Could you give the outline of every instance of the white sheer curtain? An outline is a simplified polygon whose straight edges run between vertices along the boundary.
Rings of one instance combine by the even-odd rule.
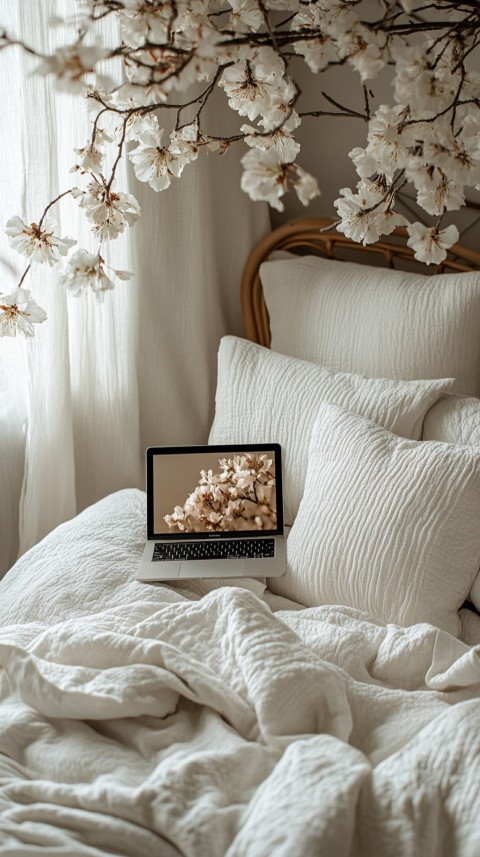
[[[17,550],[16,520],[19,513],[19,548],[22,553],[60,522],[101,497],[124,486],[143,486],[144,449],[149,444],[202,442],[206,440],[213,409],[216,352],[220,338],[225,332],[241,333],[238,289],[242,267],[250,248],[270,228],[266,208],[250,202],[239,188],[240,167],[235,155],[202,159],[173,187],[161,195],[119,173],[119,185],[134,192],[142,206],[142,219],[122,242],[114,242],[109,250],[116,266],[136,271],[134,280],[119,285],[99,307],[93,298],[67,298],[51,271],[39,266],[25,284],[48,313],[48,322],[37,327],[34,340],[0,340],[3,379],[0,383],[0,444],[7,455],[0,468],[0,569],[9,567]],[[50,199],[76,182],[68,171],[73,162],[73,147],[85,144],[90,127],[83,100],[53,91],[50,81],[28,73],[35,64],[17,48],[0,53],[0,70],[3,79],[1,148],[2,194],[0,199],[2,291],[12,291],[17,281],[7,266],[22,271],[22,260],[9,249],[2,231],[9,216],[17,213],[29,223],[39,217]],[[0,24],[46,53],[68,39],[63,28],[48,27],[49,17],[60,9],[55,0],[4,0],[0,6]],[[81,236],[80,246],[94,249],[89,230],[74,202],[68,198],[55,213],[60,236]],[[74,10],[73,0],[64,0],[63,9]]]

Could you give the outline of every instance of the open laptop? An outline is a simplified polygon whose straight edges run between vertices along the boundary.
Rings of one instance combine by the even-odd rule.
[[[150,447],[146,453],[147,518],[147,540],[137,577],[140,581],[157,581],[189,578],[262,577],[282,576],[285,565],[285,544],[283,532],[283,511],[280,445],[272,444],[168,447]]]

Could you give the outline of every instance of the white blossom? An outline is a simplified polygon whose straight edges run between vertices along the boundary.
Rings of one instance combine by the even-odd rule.
[[[184,168],[192,159],[188,152],[188,147],[185,143],[185,149],[180,145],[177,137],[171,145],[165,147],[161,145],[163,129],[157,134],[147,132],[141,136],[138,147],[128,154],[133,164],[136,177],[141,181],[146,182],[156,191],[164,190],[170,186],[172,177],[180,177]]]
[[[466,203],[462,187],[448,177],[438,168],[424,164],[415,168],[408,169],[407,174],[417,190],[417,201],[420,206],[431,215],[440,215],[446,210],[457,210]]]
[[[112,105],[117,109],[130,112],[126,119],[125,130],[125,138],[127,142],[136,141],[141,138],[143,134],[150,132],[158,133],[160,129],[157,116],[154,111],[139,105],[138,100],[131,96],[127,97],[123,86],[115,92],[112,98]],[[117,140],[122,137],[124,130],[124,119],[114,127],[113,135]]]
[[[157,116],[152,112],[146,114],[136,113],[131,115],[127,120],[126,133],[126,139],[129,141],[136,141],[141,140],[144,134],[155,133],[159,133],[160,130]]]
[[[95,132],[95,139],[87,142],[84,147],[74,149],[75,154],[78,156],[76,164],[69,172],[81,171],[82,172],[91,172],[99,175],[102,171],[105,153],[104,148],[104,144],[113,142],[113,138],[102,129],[97,128]]]
[[[140,207],[133,195],[114,191],[103,182],[95,180],[87,185],[87,190],[73,189],[72,196],[79,200],[79,205],[85,212],[86,218],[93,223],[92,230],[99,239],[103,241],[117,238],[124,231],[126,226],[132,226],[140,218]]]
[[[8,295],[0,295],[0,336],[6,336],[15,337],[18,331],[26,337],[30,337],[34,336],[34,331],[33,324],[40,323],[46,320],[47,316],[45,310],[38,305],[34,300],[30,298],[30,290],[22,288],[17,288],[14,292]]]
[[[295,164],[291,165],[292,179],[296,193],[301,203],[305,206],[309,204],[311,200],[320,194],[320,190],[318,184],[317,179],[306,171]]]
[[[299,32],[320,29],[322,33],[314,38],[294,41],[293,50],[303,58],[312,71],[316,73],[326,68],[329,64],[337,59],[337,47],[330,35],[321,29],[323,21],[323,13],[317,4],[313,3],[307,6],[302,6],[300,10],[294,17],[290,24],[291,31]]]
[[[293,162],[300,150],[300,145],[294,138],[290,132],[299,126],[301,121],[297,113],[294,110],[291,117],[280,127],[274,130],[268,132],[260,130],[248,125],[241,125],[240,131],[246,135],[244,138],[246,144],[252,148],[258,148],[267,151],[273,149],[278,155],[280,160],[284,163]]]
[[[71,257],[65,270],[59,279],[73,296],[78,296],[91,290],[99,301],[103,301],[105,292],[116,287],[114,282],[105,272],[106,265],[100,254],[93,254],[84,249],[78,249]],[[122,280],[129,280],[133,273],[127,271],[110,269],[113,275]]]
[[[198,120],[178,129],[171,134],[169,148],[185,159],[187,163],[192,162],[197,159],[201,145],[209,146],[209,140],[199,132]]]
[[[65,256],[71,247],[77,243],[74,239],[66,238],[61,238],[55,235],[55,224],[50,218],[45,218],[41,227],[34,222],[27,226],[18,215],[7,220],[5,231],[9,239],[10,246],[19,253],[29,258],[32,262],[45,263],[52,266],[59,262],[61,256]]]
[[[294,187],[302,204],[307,205],[309,201],[320,193],[316,179],[294,163],[283,163],[274,149],[266,151],[258,149],[252,149],[241,159],[244,170],[241,181],[241,188],[254,200],[265,200],[273,207],[280,211],[285,210],[281,198],[289,189],[290,184]]]
[[[101,173],[103,165],[104,153],[101,149],[96,147],[95,144],[89,143],[85,146],[80,148],[75,148],[74,151],[78,158],[77,162],[70,172],[80,171],[85,172]]]
[[[248,194],[252,200],[262,200],[268,202],[270,206],[279,211],[284,211],[284,206],[280,199],[288,191],[288,180],[286,167],[279,159],[275,151],[271,150],[266,152],[254,148],[244,156],[241,161],[244,168],[241,180],[241,188]]]
[[[349,4],[340,0],[317,0],[316,5],[320,11],[320,17],[316,19],[321,30],[327,34],[335,42],[337,50],[337,56],[347,57],[352,45],[352,33],[358,24],[358,18],[353,8],[349,8]]]
[[[276,52],[269,48],[262,48],[257,51],[254,59],[236,63],[232,66],[225,69],[219,83],[227,95],[229,106],[243,116],[247,116],[251,121],[260,116],[265,120],[273,113],[289,102],[288,80],[284,79],[284,65]]]
[[[196,64],[196,80],[209,79],[211,72],[217,68],[222,51],[222,47],[218,44],[221,39],[221,35],[210,19],[200,9],[196,9],[191,1],[181,6],[172,25],[175,46],[186,51],[193,51],[194,55],[193,60]]]
[[[455,135],[450,127],[443,123],[436,132],[436,137],[429,146],[425,148],[424,157],[440,168],[452,181],[462,184],[474,184],[480,177],[480,135],[469,135],[467,126],[467,132]]]
[[[342,196],[334,202],[341,220],[337,225],[337,229],[355,242],[366,244],[374,243],[383,234],[389,234],[396,228],[407,223],[405,218],[393,210],[393,195],[380,185],[364,179],[357,184],[358,193],[353,193],[350,188],[344,188],[339,191]]]
[[[130,100],[135,107],[148,106],[166,101],[170,92],[174,89],[184,89],[196,82],[196,76],[199,71],[199,62],[195,63],[188,52],[184,54],[169,47],[163,47],[137,51],[125,60],[125,69],[128,81],[119,88],[118,95],[124,101]]]
[[[79,43],[59,48],[51,55],[44,58],[38,69],[38,73],[53,74],[58,88],[76,92],[84,89],[88,83],[86,76],[92,75],[95,70],[95,64],[109,55],[109,51],[99,46],[86,46]]]
[[[152,49],[136,54],[139,63],[134,62],[131,56],[126,64],[126,70],[129,84],[124,84],[120,90],[124,98],[131,98],[137,106],[148,106],[166,101],[170,93],[174,90],[183,91],[193,84],[209,79],[216,66],[214,59],[210,56],[202,56],[186,46],[184,50],[175,50],[169,47]]]
[[[358,22],[350,32],[350,44],[347,41],[339,55],[346,55],[349,62],[358,73],[363,81],[376,77],[379,72],[384,68],[387,60],[387,55],[385,50],[386,44],[385,37],[381,34],[376,34]]]
[[[377,159],[366,149],[359,147],[354,147],[348,154],[355,166],[357,172],[360,177],[369,177],[378,172],[379,172]]]
[[[125,42],[132,47],[139,47],[146,41],[154,43],[161,43],[167,38],[169,22],[174,14],[174,10],[170,2],[164,2],[155,6],[147,0],[128,0],[117,14]]]
[[[401,169],[408,159],[409,153],[408,142],[402,136],[403,126],[408,116],[408,111],[402,104],[391,108],[387,105],[381,105],[369,121],[368,136],[367,134],[368,144],[365,151],[366,156],[374,159],[376,166],[375,172],[384,175],[390,182],[397,169]],[[365,168],[367,162],[363,161],[363,165]]]
[[[451,225],[444,229],[440,230],[436,226],[429,227],[417,222],[407,225],[407,230],[409,235],[408,246],[414,250],[415,258],[428,265],[441,263],[447,257],[447,251],[452,245],[458,241],[459,233],[456,226]]]
[[[232,9],[229,21],[229,26],[234,30],[238,32],[257,32],[264,23],[264,18],[260,8],[256,0],[230,0],[230,5]]]
[[[458,85],[458,72],[454,74],[453,69],[449,66],[448,55],[444,51],[438,59],[428,48],[432,46],[424,41],[414,46],[399,43],[391,50],[395,61],[394,92],[396,101],[401,104],[408,104],[412,113],[416,111],[426,118],[432,117],[449,105],[454,95]]]

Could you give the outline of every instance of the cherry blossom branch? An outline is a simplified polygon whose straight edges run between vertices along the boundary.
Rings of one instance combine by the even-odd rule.
[[[71,188],[61,193],[47,205],[42,214],[38,224],[38,229],[40,230],[43,224],[45,218],[49,210],[57,203],[63,198],[68,195],[72,193],[72,188]]]
[[[395,35],[413,35],[418,32],[432,32],[442,30],[447,30],[451,28],[451,21],[440,21],[436,22],[426,21],[422,21],[421,24],[393,24],[388,29],[390,34]],[[480,30],[480,22],[478,19],[470,21],[463,21],[461,25],[458,29],[462,32],[464,31],[473,32]],[[371,29],[375,28],[373,24]]]
[[[358,175],[356,190],[342,189],[335,205],[340,215],[338,230],[366,244],[404,223],[418,260],[438,263],[456,236],[454,225],[441,228],[447,214],[465,205],[465,192],[480,185],[480,104],[471,62],[480,43],[480,2],[383,2],[379,16],[373,21],[362,15],[364,0],[330,4],[316,0],[259,0],[252,4],[228,0],[224,7],[203,11],[199,4],[169,0],[90,0],[74,39],[48,56],[0,30],[0,49],[16,46],[42,60],[38,70],[64,87],[82,91],[90,83],[98,63],[110,61],[124,64],[127,79],[113,89],[98,77],[88,96],[98,106],[87,144],[77,149],[74,170],[89,184],[59,194],[45,209],[39,224],[25,224],[16,216],[6,226],[11,246],[30,259],[19,285],[23,283],[32,261],[56,264],[74,242],[43,228],[49,208],[72,192],[100,242],[114,239],[137,220],[141,211],[134,197],[113,187],[123,157],[132,161],[136,176],[157,191],[165,191],[204,150],[222,153],[233,143],[244,142],[242,188],[254,199],[263,200],[282,212],[284,194],[293,189],[304,206],[320,192],[317,180],[296,163],[300,149],[295,130],[305,119],[327,117],[362,120],[366,132],[349,154]],[[313,109],[307,102],[299,109],[301,90],[295,78],[298,62],[318,76],[341,65],[357,75],[363,108],[352,108],[339,102],[334,92],[319,88],[328,108]],[[97,297],[112,287],[100,254],[75,251],[68,263],[67,287],[77,294],[76,278],[90,279]],[[245,123],[234,135],[209,134],[205,108],[218,88]],[[410,222],[394,211],[394,201],[407,183],[415,188],[417,206],[432,218],[432,225]],[[94,39],[94,25],[111,15],[117,16],[124,38],[107,49]],[[384,69],[393,69],[392,102],[377,104],[374,81]],[[15,295],[0,304],[0,332],[15,323]],[[105,179],[104,160],[107,146],[113,148],[113,167]],[[167,133],[160,120],[175,111],[174,131]],[[192,97],[188,88],[199,83],[199,92]],[[39,309],[34,320],[44,320]],[[112,272],[122,279],[127,272]]]
[[[29,264],[22,275],[22,276],[18,284],[17,288],[21,288],[24,281],[31,267],[31,264]]]
[[[189,106],[192,106],[198,102],[198,106],[193,121],[194,122],[198,121],[199,118],[207,103],[209,98],[222,75],[224,66],[217,70],[212,81],[200,95],[186,103],[179,108],[177,119],[176,130],[179,130],[180,126],[178,123],[179,117],[182,111]]]
[[[303,111],[298,114],[301,118],[317,118],[325,116],[325,117],[346,118],[354,118],[361,119],[368,122],[368,118],[364,115],[357,112],[346,109],[344,112],[336,111],[326,111],[322,110],[308,111]]]
[[[338,109],[336,112],[332,112],[320,110],[312,111],[305,111],[298,114],[302,117],[311,117],[330,116],[352,118],[359,118],[365,121],[368,121],[369,115],[367,111],[364,114],[342,105],[337,101],[322,91],[322,96],[330,103]],[[368,111],[368,102],[367,104],[367,109]]]
[[[269,17],[263,0],[257,0],[257,3],[261,12],[263,20],[266,30],[270,36],[272,46],[277,53],[280,53],[279,46],[277,40],[275,29],[271,25]]]
[[[123,122],[122,130],[119,142],[118,143],[118,152],[112,168],[109,180],[106,187],[108,193],[109,192],[113,183],[117,167],[122,157],[124,144],[125,144],[127,126],[127,122],[126,118]]]
[[[25,52],[34,56],[41,59],[46,59],[45,55],[28,45],[24,42],[22,40],[10,38],[6,32],[7,31],[0,31],[0,41],[2,42],[0,45],[0,50],[10,47],[18,46]]]

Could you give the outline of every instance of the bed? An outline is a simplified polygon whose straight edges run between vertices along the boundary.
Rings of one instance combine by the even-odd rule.
[[[281,441],[284,450],[285,518],[289,526],[287,574],[275,582],[254,580],[146,585],[134,580],[145,539],[145,494],[133,488],[112,494],[64,524],[19,559],[0,584],[0,854],[97,855],[220,857],[319,857],[477,856],[480,852],[480,526],[480,255],[455,246],[438,277],[416,273],[401,233],[364,254],[321,219],[282,226],[256,248],[246,268],[242,291],[246,338],[226,337],[220,342],[216,407],[209,442]],[[353,263],[333,259],[355,252]],[[398,259],[406,271],[393,271]]]

